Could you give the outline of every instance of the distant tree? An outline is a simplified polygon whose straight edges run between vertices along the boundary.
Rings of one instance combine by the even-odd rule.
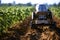
[[[1,4],[1,6],[8,6],[8,5],[4,3],[5,4]]]
[[[26,4],[28,5],[26,6],[32,6],[31,2],[30,2]]]
[[[22,5],[20,3],[16,5]]]
[[[60,2],[59,1],[58,6],[60,6]]]
[[[12,4],[10,3],[8,3],[8,6],[12,6]]]
[[[57,6],[56,2],[55,4],[54,2],[53,6]]]
[[[18,3],[20,4],[16,4],[19,6],[26,6],[26,4]]]

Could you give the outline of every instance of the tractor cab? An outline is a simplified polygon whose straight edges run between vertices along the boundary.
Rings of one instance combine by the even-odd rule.
[[[44,12],[48,11],[48,7],[45,5],[36,5],[36,8],[35,8],[37,12]]]

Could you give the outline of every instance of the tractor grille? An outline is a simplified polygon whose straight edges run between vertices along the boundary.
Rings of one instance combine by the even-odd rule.
[[[47,20],[35,20],[35,24],[48,24],[50,22]]]

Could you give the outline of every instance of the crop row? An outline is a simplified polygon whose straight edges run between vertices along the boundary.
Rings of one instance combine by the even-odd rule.
[[[0,33],[6,32],[7,31],[7,27],[8,28],[13,24],[19,21],[19,22],[24,20],[26,17],[30,16],[33,10],[33,8],[31,7],[0,7]]]

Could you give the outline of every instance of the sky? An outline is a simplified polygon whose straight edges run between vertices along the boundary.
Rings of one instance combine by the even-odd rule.
[[[60,2],[60,0],[1,0],[3,4],[4,3],[13,3],[13,1],[15,1],[17,5],[19,3],[25,3],[23,4],[30,2],[33,4],[41,4],[46,3],[51,4]]]

